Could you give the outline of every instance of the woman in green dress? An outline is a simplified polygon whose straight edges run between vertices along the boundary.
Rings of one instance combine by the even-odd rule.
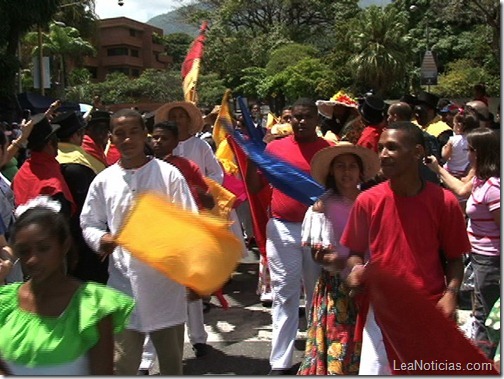
[[[31,278],[26,282],[0,286],[0,356],[11,373],[17,375],[113,375],[113,334],[123,330],[134,307],[134,302],[130,297],[102,285],[91,282],[84,283],[66,275],[66,256],[72,244],[67,222],[59,212],[60,204],[45,196],[41,196],[19,207],[16,212],[17,217],[12,234],[11,243],[15,256],[19,259],[24,271]]]

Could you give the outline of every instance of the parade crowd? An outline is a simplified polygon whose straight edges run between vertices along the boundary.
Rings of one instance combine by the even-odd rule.
[[[500,109],[492,115],[483,85],[477,85],[472,100],[461,103],[424,91],[388,102],[371,92],[357,99],[341,90],[328,100],[300,98],[277,115],[262,114],[260,103],[230,114],[226,138],[216,138],[215,127],[222,122],[222,105],[205,114],[190,101],[170,102],[149,113],[127,108],[112,113],[101,103],[88,112],[61,111],[58,100],[45,112],[11,125],[3,122],[0,136],[0,375],[135,375],[150,370],[156,361],[161,375],[182,375],[185,329],[196,358],[209,354],[204,316],[208,298],[171,279],[132,254],[115,239],[138,195],[150,190],[165,195],[168,200],[194,215],[211,211],[229,221],[229,228],[239,241],[243,257],[254,243],[261,251],[257,291],[258,299],[272,310],[271,375],[386,375],[408,373],[406,357],[422,360],[431,354],[421,341],[437,346],[436,337],[463,341],[448,350],[469,362],[494,362],[481,373],[500,372]],[[256,138],[257,131],[264,148],[258,156],[288,164],[312,180],[323,194],[309,204],[292,194],[304,192],[304,181],[291,183],[292,193],[272,182],[258,159],[238,146]],[[298,370],[292,368],[302,298],[306,307],[307,331],[305,353]],[[461,290],[471,282],[471,317],[463,332],[456,327]],[[415,322],[431,325],[431,329],[414,328]],[[429,334],[435,326],[447,331]],[[224,159],[222,151],[235,151]],[[453,356],[440,356],[442,362]]]

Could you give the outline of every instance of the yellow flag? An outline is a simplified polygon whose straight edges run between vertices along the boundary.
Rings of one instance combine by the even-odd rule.
[[[241,256],[241,246],[238,239],[229,230],[229,222],[213,216],[192,213],[172,203],[163,195],[150,192],[139,195],[134,205],[127,216],[116,239],[117,243],[129,251],[134,256],[173,280],[191,289],[201,295],[209,295],[222,287],[236,267]]]
[[[223,97],[220,110],[214,125],[212,133],[212,137],[217,147],[216,154],[215,152],[216,157],[221,163],[226,173],[233,175],[238,173],[238,168],[234,154],[226,139],[228,132],[220,120],[225,119],[231,126],[232,120],[229,105],[229,101],[231,94],[231,90],[227,89]]]
[[[236,196],[234,194],[212,179],[207,177],[203,177],[205,182],[209,188],[209,192],[213,195],[215,202],[214,208],[210,210],[210,213],[221,218],[225,220],[229,220],[229,215],[236,200]]]
[[[226,129],[222,124],[220,120],[222,118],[226,119],[231,125],[232,121],[231,116],[229,108],[229,99],[231,95],[231,89],[226,89],[222,99],[221,106],[216,120],[214,124],[212,133],[212,137],[217,147],[218,147],[221,142],[226,139],[228,133]]]
[[[273,127],[273,125],[281,123],[281,120],[276,117],[272,112],[268,112],[266,124],[266,129],[269,130]]]

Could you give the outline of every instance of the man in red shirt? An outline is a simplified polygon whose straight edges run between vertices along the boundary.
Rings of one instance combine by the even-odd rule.
[[[421,293],[430,300],[448,317],[453,317],[457,304],[457,295],[463,275],[462,255],[471,249],[465,228],[465,222],[457,200],[451,192],[422,178],[420,174],[420,165],[425,155],[424,139],[421,129],[411,122],[394,122],[384,130],[379,141],[379,150],[382,172],[389,179],[361,193],[355,202],[346,227],[340,242],[351,250],[348,266],[352,270],[347,279],[349,287],[360,288],[365,270],[364,257],[369,250],[370,261],[390,270],[410,283]],[[376,322],[372,302],[365,317],[359,375],[383,375],[391,373],[390,350],[386,350],[387,339]]]
[[[313,292],[320,268],[312,259],[310,254],[301,247],[301,228],[307,206],[288,196],[277,189],[273,187],[270,208],[270,218],[266,227],[266,249],[271,278],[271,285],[273,296],[272,312],[273,324],[272,350],[270,356],[271,374],[286,374],[290,372],[299,318],[298,314],[301,277],[305,288],[306,309],[310,309]],[[310,174],[310,162],[315,153],[324,148],[334,144],[317,136],[316,127],[319,121],[318,110],[314,102],[308,99],[300,99],[293,104],[291,123],[294,134],[271,142],[267,146],[265,151]],[[257,192],[267,183],[262,179],[253,163],[249,161],[247,168],[246,182],[252,192]]]
[[[359,139],[356,144],[370,149],[378,153],[378,142],[381,134],[386,123],[385,117],[386,111],[386,105],[382,99],[375,95],[367,95],[358,109],[360,115],[365,126]]]

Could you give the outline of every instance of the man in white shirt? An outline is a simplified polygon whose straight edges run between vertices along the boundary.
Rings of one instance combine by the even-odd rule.
[[[136,110],[124,109],[114,114],[111,118],[112,141],[122,154],[120,160],[97,175],[91,185],[81,213],[81,225],[86,242],[96,251],[103,256],[110,255],[108,285],[134,297],[136,304],[127,329],[115,337],[115,375],[136,375],[140,364],[145,336],[149,334],[157,353],[161,375],[181,375],[187,301],[185,287],[171,280],[154,269],[133,257],[130,253],[116,244],[114,238],[134,200],[135,194],[148,190],[152,190],[164,193],[185,209],[197,212],[197,207],[184,178],[175,167],[165,162],[147,157],[144,152],[147,130],[140,114]]]

